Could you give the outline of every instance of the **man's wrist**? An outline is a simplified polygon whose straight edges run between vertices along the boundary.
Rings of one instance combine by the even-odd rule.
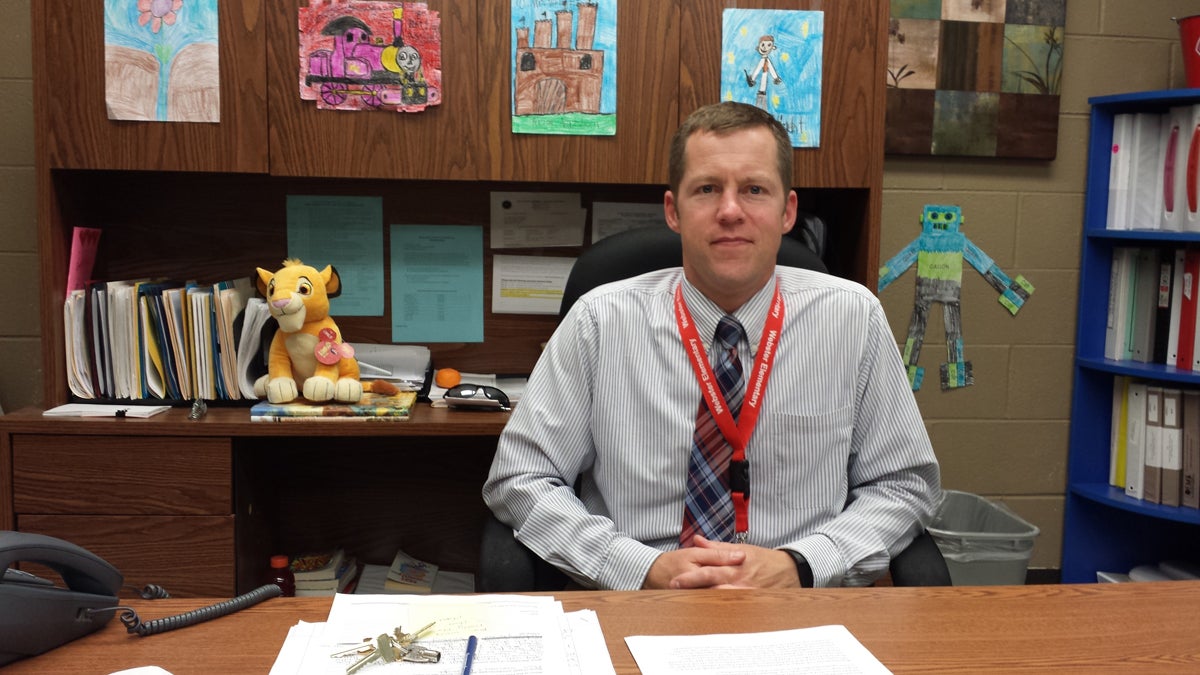
[[[804,588],[812,588],[814,585],[814,579],[811,567],[805,557],[798,552],[788,549],[782,549],[790,555],[796,568],[799,579],[800,586]]]

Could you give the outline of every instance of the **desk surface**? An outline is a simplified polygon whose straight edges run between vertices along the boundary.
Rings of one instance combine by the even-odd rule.
[[[894,673],[1069,672],[1200,672],[1200,643],[1196,617],[1200,608],[1200,582],[1159,582],[1155,583],[943,588],[885,588],[755,591],[683,591],[573,592],[557,594],[567,611],[588,608],[596,611],[617,673],[639,673],[624,641],[625,636],[767,631],[841,623]],[[159,665],[175,675],[195,673],[267,673],[292,625],[299,621],[324,621],[331,602],[328,598],[272,599],[242,612],[192,627],[145,638],[129,636],[116,618],[99,632],[38,657],[11,664],[4,673],[103,674],[137,666]],[[201,600],[129,601],[147,621],[208,604]]]

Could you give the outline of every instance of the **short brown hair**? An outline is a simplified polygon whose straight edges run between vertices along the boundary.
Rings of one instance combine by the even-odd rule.
[[[694,134],[701,131],[723,134],[732,131],[760,126],[768,129],[775,138],[778,170],[784,189],[792,188],[793,154],[790,137],[781,123],[769,113],[757,107],[739,102],[727,101],[701,107],[694,111],[675,132],[670,145],[669,166],[669,189],[677,194],[685,169],[685,152],[687,140]]]

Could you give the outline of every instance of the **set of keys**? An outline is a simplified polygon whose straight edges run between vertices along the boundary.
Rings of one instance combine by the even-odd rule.
[[[372,662],[389,663],[400,661],[423,663],[437,663],[440,659],[440,652],[420,645],[415,644],[416,640],[433,626],[433,622],[411,633],[404,633],[399,626],[391,634],[383,633],[372,639],[364,639],[363,644],[331,654],[331,659],[355,655],[362,657],[347,668],[347,675],[352,675]]]

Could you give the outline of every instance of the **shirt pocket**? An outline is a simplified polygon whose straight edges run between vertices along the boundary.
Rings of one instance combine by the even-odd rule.
[[[757,498],[767,499],[766,507],[808,511],[841,512],[847,493],[847,475],[853,431],[853,407],[846,406],[828,412],[806,415],[784,414],[772,415],[768,424],[765,419],[754,436],[747,454],[751,464],[751,503]]]

